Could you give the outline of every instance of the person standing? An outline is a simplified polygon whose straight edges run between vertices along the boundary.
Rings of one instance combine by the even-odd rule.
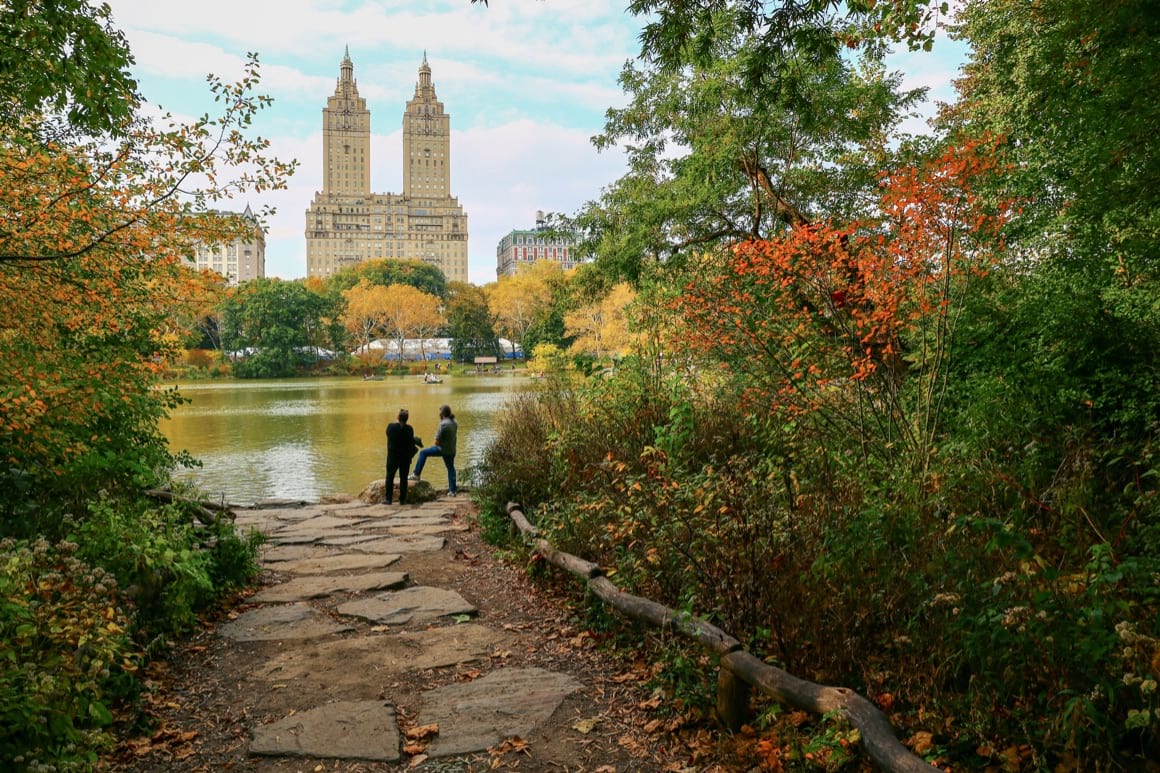
[[[418,459],[410,479],[414,481],[421,481],[421,474],[427,459],[433,456],[441,457],[447,470],[448,482],[448,494],[452,496],[457,494],[456,475],[454,464],[457,441],[457,423],[449,405],[442,405],[439,410],[440,422],[436,432],[433,446],[419,450]]]
[[[390,505],[392,500],[396,471],[399,476],[399,504],[406,504],[408,476],[411,461],[421,443],[415,437],[413,428],[408,424],[409,412],[405,409],[400,409],[396,422],[391,423],[386,427],[387,447],[386,473],[384,503]]]

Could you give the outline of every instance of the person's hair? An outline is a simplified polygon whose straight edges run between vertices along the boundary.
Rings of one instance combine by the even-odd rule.
[[[450,406],[445,404],[441,406],[439,410],[439,414],[441,418],[447,418],[454,419],[454,415],[451,410]]]
[[[402,423],[406,423],[409,417],[409,413],[407,409],[400,409],[398,416],[398,420]]]

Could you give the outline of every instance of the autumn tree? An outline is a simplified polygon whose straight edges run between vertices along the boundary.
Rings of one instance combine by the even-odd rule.
[[[523,343],[529,330],[550,313],[554,286],[563,280],[563,272],[559,264],[551,261],[539,261],[518,271],[515,275],[502,277],[488,289],[488,307],[500,333],[512,342],[514,356],[514,344]]]
[[[371,341],[386,334],[389,307],[388,288],[384,286],[374,285],[364,278],[355,286],[342,292],[345,304],[341,318],[347,330],[354,338],[361,353],[369,353]]]
[[[184,124],[133,121],[116,127],[118,133],[99,139],[81,135],[91,127],[84,119],[63,133],[44,129],[48,120],[66,121],[74,111],[96,110],[83,90],[37,100],[36,111],[63,105],[64,115],[23,112],[0,127],[0,298],[10,312],[0,324],[0,352],[7,366],[0,390],[0,443],[6,462],[4,475],[21,483],[1,486],[0,501],[8,514],[27,500],[30,485],[46,500],[72,501],[101,486],[106,490],[144,482],[169,468],[171,456],[155,422],[178,400],[172,391],[154,390],[158,365],[170,358],[182,341],[171,328],[170,302],[189,296],[180,266],[198,240],[230,237],[238,223],[207,213],[206,204],[240,190],[279,187],[292,167],[265,157],[266,141],[248,136],[247,128],[266,99],[252,95],[257,82],[257,61],[252,59],[238,84],[210,79],[210,92],[224,103],[223,114]],[[133,114],[135,94],[124,94],[126,113]],[[5,33],[23,36],[26,30],[16,21]],[[25,518],[8,524],[38,528]]]
[[[576,353],[593,356],[600,360],[608,356],[616,357],[628,349],[631,339],[631,335],[628,325],[627,307],[633,302],[636,294],[627,283],[618,283],[603,297],[593,302],[584,304],[566,314],[564,320],[567,335],[575,337],[571,350]]]
[[[384,334],[395,342],[398,355],[402,360],[405,341],[409,338],[420,338],[421,353],[425,359],[422,338],[431,335],[445,323],[440,310],[440,301],[437,297],[421,291],[409,285],[395,284],[386,288],[383,294],[384,305]]]

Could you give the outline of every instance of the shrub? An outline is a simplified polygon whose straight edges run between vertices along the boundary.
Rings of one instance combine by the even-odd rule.
[[[184,361],[187,366],[194,368],[207,369],[213,364],[214,358],[213,352],[203,349],[190,349],[185,351]]]
[[[61,770],[87,770],[96,762],[97,752],[111,742],[104,729],[112,720],[112,701],[125,693],[126,674],[135,670],[139,654],[129,637],[130,619],[118,601],[115,578],[77,558],[75,543],[20,543],[8,538],[0,543],[0,639],[5,645],[0,662],[0,761],[10,765],[35,769],[39,763]]]
[[[205,609],[224,593],[239,587],[256,574],[259,537],[238,535],[231,523],[219,521],[213,525],[194,525],[194,518],[179,505],[153,506],[147,503],[130,503],[100,500],[90,505],[88,516],[75,527],[75,540],[80,545],[79,556],[106,569],[115,576],[138,610],[137,623],[144,635],[152,636],[179,631],[195,622],[197,613]]]

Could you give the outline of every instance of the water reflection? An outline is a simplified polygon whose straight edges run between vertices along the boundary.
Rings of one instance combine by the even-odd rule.
[[[521,376],[450,376],[441,384],[423,384],[421,377],[397,377],[369,383],[358,379],[304,379],[287,381],[194,382],[180,385],[181,394],[193,402],[179,407],[161,427],[174,451],[187,450],[205,466],[179,474],[198,483],[211,495],[237,504],[272,498],[315,500],[328,495],[358,493],[370,481],[384,476],[386,426],[403,406],[409,410],[416,433],[426,444],[432,443],[440,404],[451,404],[460,427],[457,466],[461,480],[494,435],[493,424],[497,411],[511,395],[528,384]],[[446,473],[441,464],[429,464],[423,476],[437,487],[446,487]]]

